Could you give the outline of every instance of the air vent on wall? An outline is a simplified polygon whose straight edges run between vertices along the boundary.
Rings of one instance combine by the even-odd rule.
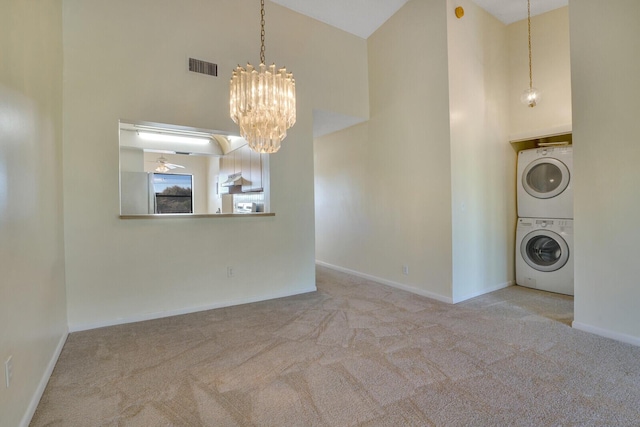
[[[204,61],[192,58],[189,58],[189,71],[200,73],[212,76],[217,76],[217,64]]]

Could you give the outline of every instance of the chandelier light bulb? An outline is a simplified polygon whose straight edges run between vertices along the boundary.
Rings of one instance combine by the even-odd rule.
[[[528,89],[523,92],[520,99],[522,103],[532,108],[535,107],[541,98],[541,94],[539,90],[533,87]]]

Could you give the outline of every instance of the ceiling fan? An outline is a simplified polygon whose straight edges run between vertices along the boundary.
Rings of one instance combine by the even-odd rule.
[[[158,164],[158,165],[155,169],[156,172],[160,172],[163,173],[178,168],[185,168],[184,166],[176,164],[170,163],[168,161],[164,156],[161,156],[154,162]]]

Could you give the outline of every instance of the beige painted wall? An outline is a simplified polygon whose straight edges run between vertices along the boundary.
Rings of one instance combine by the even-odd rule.
[[[270,159],[271,209],[277,216],[262,218],[196,218],[149,220],[122,220],[118,218],[118,120],[149,121],[236,133],[238,129],[228,116],[228,83],[232,69],[238,64],[259,60],[259,39],[248,25],[259,31],[259,5],[251,0],[161,2],[150,0],[64,0],[64,136],[64,184],[68,309],[70,329],[74,330],[315,290],[313,183],[312,108],[320,108],[351,116],[368,117],[366,41],[271,3],[266,4],[267,59],[294,71],[298,93],[298,120],[283,143],[283,148]],[[188,56],[218,63],[219,78],[187,72]],[[227,279],[226,266],[234,266],[235,277]],[[100,162],[86,162],[99,157]]]
[[[417,207],[437,217],[444,215],[440,202],[450,197],[451,235],[449,245],[453,287],[444,294],[454,302],[506,286],[514,280],[515,200],[516,153],[508,142],[511,136],[528,137],[570,130],[571,122],[568,10],[563,8],[533,18],[533,44],[539,49],[534,74],[546,92],[544,102],[532,110],[520,103],[520,74],[525,76],[525,88],[528,84],[528,57],[526,49],[526,20],[506,26],[468,0],[447,3],[448,59],[448,79],[449,95],[447,99],[424,95],[420,105],[412,103],[414,94],[397,89],[404,83],[413,89],[413,81],[434,82],[430,69],[421,76],[412,76],[412,71],[426,66],[421,62],[427,55],[416,53],[430,52],[405,22],[394,28],[392,19],[369,39],[371,122],[315,140],[317,257],[319,261],[413,288],[422,289],[413,277],[415,260],[406,250],[417,250],[417,258],[424,257],[417,245],[403,244],[416,238],[431,239],[421,233],[423,225],[413,221],[412,210],[418,199],[430,204]],[[434,129],[434,125],[415,118],[412,113],[425,111],[425,98],[433,109],[449,105],[450,139],[442,144],[450,148],[450,160],[433,152],[415,151],[405,136],[421,128]],[[440,175],[446,172],[451,176],[449,194],[436,199],[422,199],[422,189],[436,183],[447,185]],[[423,14],[429,2],[410,2],[401,10],[417,21],[426,19]],[[418,170],[408,167],[411,161],[422,161],[426,158],[437,159],[431,169]],[[457,19],[452,12],[457,5],[465,8],[464,19]],[[407,75],[395,79],[390,70],[402,69]],[[394,83],[377,82],[376,71]],[[409,264],[410,276],[401,275],[401,266]],[[441,25],[444,15],[429,17]],[[376,247],[376,243],[389,248],[388,252]],[[447,72],[444,62],[436,65]],[[384,47],[394,50],[385,56]],[[444,250],[448,246],[439,241],[439,247]],[[410,58],[405,66],[400,57]],[[428,271],[434,266],[422,262]],[[419,281],[427,276],[421,270]],[[395,187],[385,192],[385,185]],[[439,260],[438,267],[447,266]],[[434,146],[421,144],[431,150]],[[432,206],[437,199],[438,209]]]
[[[453,252],[453,298],[456,302],[509,285],[514,279],[514,248],[516,215],[515,202],[515,179],[516,153],[508,142],[507,125],[509,97],[507,84],[509,72],[507,27],[470,0],[449,0],[447,12],[451,143],[452,238]],[[465,16],[458,20],[453,12],[456,6],[464,6]]]
[[[640,215],[640,200],[638,188],[640,173],[637,162],[640,157],[638,106],[638,95],[640,91],[640,61],[637,56],[640,30],[637,20],[640,15],[640,2],[633,0],[614,0],[604,3],[597,0],[570,1],[572,82],[573,86],[574,172],[575,228],[575,306],[574,327],[640,345],[640,311],[637,306],[640,299],[640,264],[637,257],[640,240],[640,228],[636,222]]]
[[[61,163],[62,152],[62,1],[38,2],[34,1],[6,0],[2,2],[0,18],[0,162],[0,426],[28,425],[67,333],[64,276],[63,220]],[[5,387],[4,362],[13,355],[13,378],[10,388]]]
[[[507,26],[509,69],[508,83],[509,87],[509,140],[517,140],[558,133],[570,132],[572,120],[570,47],[569,38],[569,14],[568,7],[563,7],[531,18],[533,86],[542,91],[542,100],[536,107],[531,108],[519,102],[522,92],[529,87],[527,20],[522,20]]]
[[[365,160],[368,145],[369,125],[364,123],[314,140],[316,236],[316,257],[318,261],[364,273],[368,267],[367,260],[375,249],[368,245],[369,234],[373,234],[371,214],[376,207],[369,201],[370,193],[373,189],[368,178],[374,173]],[[388,209],[392,204],[385,204],[377,207],[378,210]]]
[[[368,39],[370,116],[369,122],[315,140],[316,192],[316,232],[318,261],[373,277],[386,283],[444,300],[451,300],[452,263],[451,256],[451,199],[447,62],[446,3],[438,1],[410,1]],[[403,275],[402,265],[409,266],[409,275]]]

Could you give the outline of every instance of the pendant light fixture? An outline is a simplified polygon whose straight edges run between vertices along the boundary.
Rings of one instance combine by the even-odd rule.
[[[530,4],[530,0],[527,0],[527,14],[528,36],[529,79],[529,88],[522,93],[521,98],[521,102],[532,108],[536,106],[540,99],[540,93],[537,89],[533,87],[532,74],[532,60],[531,37],[531,19]]]
[[[261,39],[260,62],[258,70],[248,63],[246,68],[239,66],[233,71],[230,84],[230,115],[234,122],[239,125],[241,136],[248,141],[249,147],[254,151],[260,153],[276,153],[280,148],[281,142],[286,136],[288,129],[295,124],[296,116],[295,83],[292,73],[288,73],[285,67],[277,70],[275,64],[265,67],[265,21],[264,0],[261,0]]]

